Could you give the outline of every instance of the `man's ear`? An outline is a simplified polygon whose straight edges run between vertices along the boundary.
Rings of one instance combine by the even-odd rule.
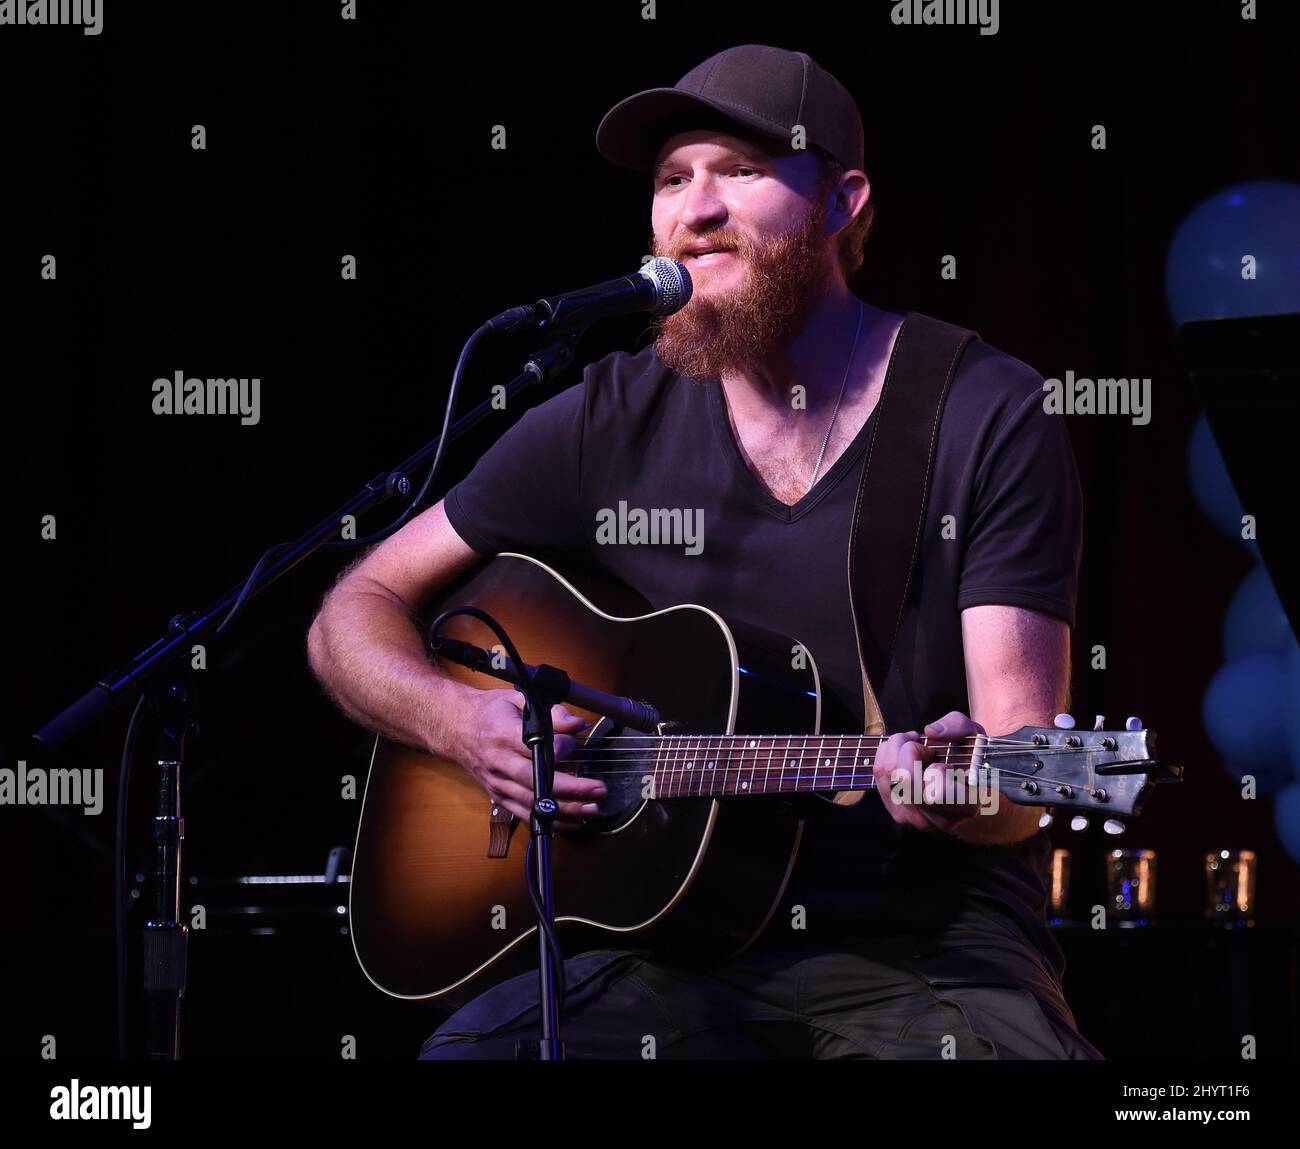
[[[843,197],[844,204],[840,210],[841,214],[836,217],[842,226],[846,226],[866,209],[870,199],[871,185],[864,171],[854,170],[845,173],[840,182],[840,188],[831,190],[831,202],[832,206],[838,198]],[[855,202],[859,201],[858,210],[854,210]]]
[[[826,224],[828,234],[834,235],[845,229],[866,209],[871,197],[871,184],[865,172],[845,172],[838,184],[822,189],[822,217]]]

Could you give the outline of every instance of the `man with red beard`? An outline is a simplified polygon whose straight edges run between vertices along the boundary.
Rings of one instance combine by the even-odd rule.
[[[597,147],[613,163],[652,174],[652,252],[682,260],[695,286],[689,305],[658,323],[653,345],[591,364],[580,383],[524,415],[442,500],[347,571],[325,600],[308,639],[312,667],[343,710],[371,729],[463,764],[495,802],[526,822],[531,804],[531,759],[519,739],[519,694],[477,690],[452,682],[428,661],[411,620],[440,588],[497,552],[511,550],[598,569],[634,588],[657,609],[688,600],[779,634],[794,634],[815,654],[825,701],[824,729],[863,730],[869,721],[846,573],[850,521],[872,420],[905,313],[864,303],[848,287],[873,219],[859,111],[844,86],[803,53],[747,44],[709,58],[671,87],[638,93],[611,109],[597,131]],[[567,959],[563,1037],[572,1058],[644,1057],[695,1058],[1098,1058],[1078,1032],[1061,990],[1062,955],[1044,922],[1043,870],[1049,847],[1035,808],[889,801],[894,771],[924,777],[944,741],[1050,723],[1065,708],[1081,534],[1080,489],[1063,423],[1043,412],[1040,375],[978,339],[966,348],[944,404],[914,589],[904,607],[890,673],[873,691],[891,734],[874,763],[880,795],[808,822],[792,878],[762,937],[741,955],[718,963],[671,961],[642,950],[596,949]],[[538,1029],[536,974],[524,974],[487,991],[453,1015],[424,1045],[422,1058],[507,1058]],[[703,526],[703,547],[607,544],[592,528],[602,511],[625,502],[634,507],[695,509]],[[595,813],[604,783],[556,771],[560,831]],[[581,719],[556,706],[557,759],[572,754]]]

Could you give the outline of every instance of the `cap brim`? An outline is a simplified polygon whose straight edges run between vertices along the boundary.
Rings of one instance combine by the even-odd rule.
[[[789,143],[788,129],[759,117],[726,108],[707,99],[675,88],[658,88],[640,92],[623,100],[606,113],[597,129],[596,138],[597,149],[605,158],[618,165],[635,170],[647,171],[653,168],[656,157],[666,140],[681,132],[705,128],[725,130],[739,127],[747,132],[778,142]]]

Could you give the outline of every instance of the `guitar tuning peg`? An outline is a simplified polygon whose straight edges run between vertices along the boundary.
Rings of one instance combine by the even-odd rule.
[[[1086,830],[1089,826],[1089,821],[1087,817],[1083,815],[1075,815],[1071,820],[1070,826],[1073,831],[1080,832]]]
[[[1123,834],[1126,828],[1123,823],[1115,819],[1108,819],[1103,824],[1103,829],[1107,834],[1116,835]]]
[[[1099,714],[1095,716],[1094,731],[1102,731],[1105,727],[1105,720],[1104,716]]]
[[[1076,724],[1073,716],[1067,713],[1056,714],[1054,721],[1054,726],[1058,728],[1067,729],[1074,729]]]
[[[1040,829],[1046,829],[1052,825],[1054,821],[1054,817],[1051,812],[1045,810],[1041,816],[1038,824]]]
[[[1136,731],[1145,729],[1139,717],[1131,716],[1126,719],[1125,729],[1129,731]]]

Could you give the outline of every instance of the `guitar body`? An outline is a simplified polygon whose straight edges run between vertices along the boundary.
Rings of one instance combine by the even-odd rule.
[[[523,878],[529,826],[500,812],[462,766],[379,738],[366,785],[351,880],[350,926],[357,959],[372,982],[390,995],[456,1005],[484,987],[470,984],[490,969],[494,981],[536,965],[536,925]],[[654,739],[580,711],[596,723],[585,753],[611,788],[600,819],[583,833],[555,835],[552,863],[553,893],[561,942],[567,953],[608,946],[720,956],[743,949],[762,931],[784,891],[803,831],[795,796],[755,795],[738,802],[689,797],[645,799],[641,770],[621,768],[631,747]],[[504,626],[525,662],[558,665],[576,681],[656,706],[672,734],[818,732],[821,720],[820,688],[812,655],[795,659],[796,640],[726,621],[704,607],[685,605],[654,612],[627,588],[586,575],[569,579],[535,559],[503,553],[445,592],[426,619],[452,606],[474,604]],[[489,648],[498,641],[478,620],[457,615],[442,633]],[[484,689],[513,689],[507,682],[444,662],[448,676]]]

